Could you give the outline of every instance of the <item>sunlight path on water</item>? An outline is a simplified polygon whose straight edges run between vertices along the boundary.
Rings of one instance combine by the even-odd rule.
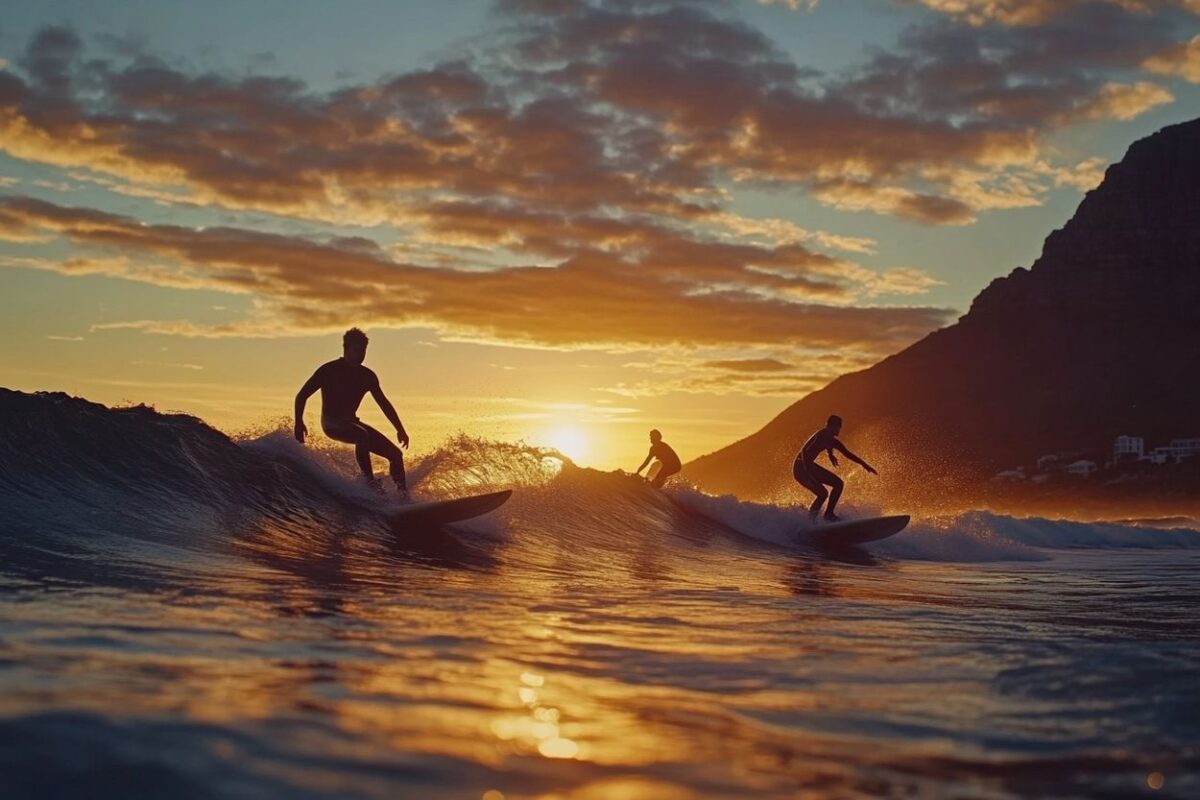
[[[97,797],[610,798],[1139,796],[1187,797],[1200,795],[1200,656],[1198,550],[1192,534],[1105,530],[1089,548],[1086,529],[1065,530],[1062,548],[1024,545],[1018,535],[1034,523],[983,519],[991,532],[915,527],[895,550],[824,552],[779,544],[760,527],[779,517],[781,530],[795,523],[787,510],[742,509],[755,523],[737,531],[697,510],[687,492],[657,493],[636,479],[581,470],[534,448],[504,446],[493,450],[437,454],[412,469],[419,494],[434,497],[517,484],[518,492],[499,512],[450,532],[390,530],[377,500],[327,468],[278,448],[263,491],[252,458],[228,478],[200,463],[214,501],[142,496],[89,509],[85,491],[63,498],[50,511],[4,516],[0,557],[0,797],[44,797],[48,788],[88,785]]]

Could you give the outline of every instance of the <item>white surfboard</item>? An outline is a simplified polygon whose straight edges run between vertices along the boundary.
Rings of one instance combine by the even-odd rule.
[[[404,527],[431,527],[470,519],[490,512],[498,508],[506,502],[512,494],[512,490],[501,491],[446,500],[413,503],[388,512],[387,517],[393,525]]]
[[[886,538],[896,534],[903,530],[910,522],[910,515],[894,515],[890,516],[850,520],[821,524],[815,527],[802,530],[799,535],[806,541],[823,546],[831,546],[866,543]]]

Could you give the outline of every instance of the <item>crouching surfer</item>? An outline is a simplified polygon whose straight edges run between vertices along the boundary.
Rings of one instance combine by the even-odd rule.
[[[356,460],[369,484],[378,491],[383,491],[374,475],[371,460],[372,452],[389,460],[391,477],[401,498],[407,501],[408,493],[401,446],[408,448],[409,437],[394,407],[384,394],[375,373],[363,365],[369,338],[359,328],[352,328],[343,335],[343,356],[319,367],[299,391],[295,399],[295,438],[303,444],[308,431],[302,419],[307,399],[319,389],[322,397],[321,425],[326,435],[332,439],[355,445]],[[371,394],[389,421],[394,425],[399,446],[388,439],[384,434],[359,420],[355,414],[366,392]]]
[[[669,477],[680,472],[681,468],[681,463],[677,454],[668,444],[663,441],[661,432],[655,429],[650,431],[649,436],[651,444],[648,455],[635,472],[640,475],[642,470],[653,460],[657,459],[659,466],[658,472],[647,478],[653,487],[661,488]]]
[[[793,465],[793,476],[797,482],[816,495],[809,509],[810,516],[815,520],[823,503],[828,498],[828,504],[824,517],[826,521],[839,521],[834,511],[844,487],[844,482],[840,477],[816,463],[816,457],[823,451],[827,452],[832,466],[837,467],[839,462],[833,452],[837,450],[872,474],[878,474],[874,468],[846,448],[838,439],[842,426],[842,418],[831,414],[825,427],[815,432],[804,444]]]

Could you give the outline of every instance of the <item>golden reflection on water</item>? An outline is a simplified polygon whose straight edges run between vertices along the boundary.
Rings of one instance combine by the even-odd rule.
[[[310,735],[327,737],[310,746],[359,763],[386,763],[398,754],[456,777],[463,764],[488,772],[473,797],[575,800],[671,800],[702,795],[675,784],[685,767],[700,787],[714,775],[750,793],[798,786],[849,785],[855,770],[872,770],[890,753],[910,761],[963,755],[954,732],[976,720],[1037,710],[1049,701],[996,693],[992,681],[1003,667],[1022,667],[1020,650],[999,652],[989,644],[1064,623],[1025,605],[1029,587],[1053,580],[1056,615],[1065,579],[1061,574],[929,564],[900,567],[778,557],[760,564],[747,558],[707,569],[725,554],[687,551],[688,566],[664,548],[653,553],[663,569],[639,570],[617,558],[611,575],[639,577],[637,581],[578,579],[584,568],[558,570],[559,550],[540,542],[509,545],[504,558],[521,566],[484,569],[401,567],[372,553],[347,566],[333,547],[265,583],[258,574],[225,579],[221,597],[83,593],[21,608],[22,629],[9,646],[9,659],[55,677],[52,693],[29,680],[20,692],[0,693],[0,709],[25,714],[55,707],[249,726],[259,721],[311,722],[322,734],[297,733],[289,745],[307,758]],[[1135,778],[1152,790],[1163,787],[1163,773],[1139,771]],[[1093,591],[1094,577],[1072,576],[1074,589]],[[646,575],[679,574],[661,586]]]
[[[545,757],[567,759],[578,757],[586,758],[577,742],[562,735],[560,727],[560,712],[558,708],[544,704],[539,700],[538,689],[545,685],[545,677],[527,671],[520,674],[520,684],[517,688],[517,696],[528,711],[528,715],[507,715],[499,717],[491,723],[491,729],[498,738],[506,742],[516,742],[523,750],[535,750]]]

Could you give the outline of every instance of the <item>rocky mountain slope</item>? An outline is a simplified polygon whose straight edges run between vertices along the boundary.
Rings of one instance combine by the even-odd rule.
[[[732,492],[746,498],[777,498],[791,491],[790,463],[803,439],[833,412],[846,418],[845,441],[882,469],[880,481],[857,481],[888,497],[920,502],[966,493],[1000,468],[1034,459],[1039,453],[1106,449],[1117,434],[1132,433],[1151,437],[1200,436],[1200,119],[1167,128],[1131,146],[1123,160],[1109,168],[1102,185],[1088,194],[1069,223],[1049,236],[1036,263],[991,282],[958,322],[865,370],[846,375],[792,405],[755,434],[686,465],[683,475],[709,491]]]

